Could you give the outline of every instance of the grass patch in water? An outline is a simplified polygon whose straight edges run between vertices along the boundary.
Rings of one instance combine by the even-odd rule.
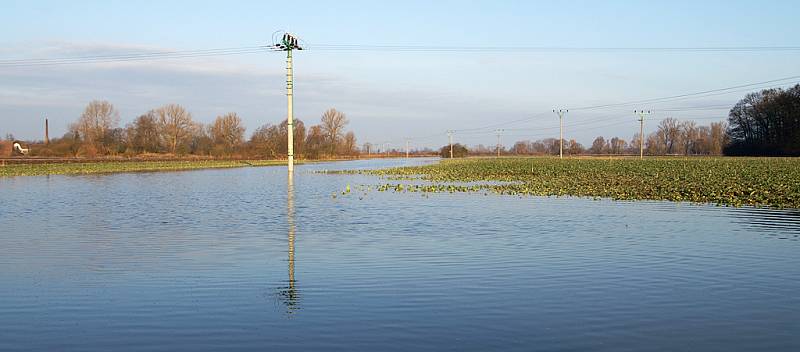
[[[586,158],[517,157],[511,158],[480,158],[447,160],[431,165],[360,171],[367,174],[378,175],[393,179],[421,179],[432,184],[422,186],[395,184],[383,184],[376,189],[386,191],[437,192],[461,192],[490,191],[501,194],[547,196],[572,196],[626,200],[663,200],[738,206],[765,206],[781,208],[800,208],[800,158],[673,157],[640,159],[636,158]],[[447,184],[456,182],[482,182],[508,182],[465,187]]]
[[[127,172],[171,171],[201,169],[270,166],[286,165],[286,161],[274,160],[195,160],[179,161],[172,160],[170,161],[112,161],[81,163],[53,163],[31,164],[12,164],[0,166],[0,177],[17,176],[31,176],[65,174],[93,174]]]

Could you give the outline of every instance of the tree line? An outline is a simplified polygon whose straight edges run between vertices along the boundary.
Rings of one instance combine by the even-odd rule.
[[[39,156],[135,156],[159,154],[177,156],[189,155],[196,156],[273,158],[282,158],[287,156],[287,120],[277,124],[268,124],[258,127],[247,140],[245,136],[246,129],[237,113],[231,112],[218,116],[212,123],[204,124],[193,119],[193,115],[181,105],[169,104],[146,112],[124,126],[120,126],[120,114],[112,104],[106,101],[91,101],[77,120],[69,126],[69,130],[63,137],[54,139],[48,144],[33,149]],[[302,120],[294,119],[294,152],[297,157],[310,159],[357,155],[358,149],[354,132],[344,130],[349,122],[345,114],[332,108],[323,113],[319,124],[307,128]]]
[[[730,144],[724,149],[727,155],[751,155],[800,156],[800,84],[788,89],[768,89],[748,94],[731,109],[728,119]]]
[[[119,112],[108,101],[92,101],[63,137],[52,140],[49,145],[38,145],[31,149],[33,155],[48,156],[78,156],[119,155],[130,156],[151,154],[237,157],[282,158],[287,155],[287,121],[260,126],[246,140],[245,129],[239,116],[234,112],[223,114],[207,125],[193,120],[192,114],[180,105],[170,104],[146,112],[124,126],[120,126]],[[800,83],[789,89],[768,89],[748,94],[729,111],[727,122],[715,122],[703,127],[692,121],[682,121],[672,118],[662,119],[654,132],[644,136],[645,154],[652,155],[772,155],[800,156]],[[344,113],[330,108],[322,114],[319,124],[308,127],[299,119],[294,121],[294,150],[297,157],[310,159],[356,155],[362,153],[370,155],[381,149],[367,142],[359,149],[354,132],[345,130],[348,121]],[[609,139],[603,136],[597,136],[588,148],[573,139],[563,141],[564,154],[638,154],[641,136],[637,133],[628,141],[616,136]],[[506,155],[559,155],[559,138],[547,138],[533,141],[527,140],[518,141],[509,149],[500,147],[500,153]],[[454,156],[497,154],[497,146],[478,145],[469,149],[459,144],[454,149]],[[450,157],[450,145],[445,145],[438,151],[441,156]],[[433,150],[424,150],[415,154],[434,154]],[[7,135],[5,139],[13,140],[13,135]]]
[[[682,121],[672,118],[666,118],[661,121],[655,131],[646,136],[644,143],[644,152],[649,155],[722,155],[729,139],[726,122],[714,122],[707,126],[701,126],[693,121]],[[590,147],[586,148],[574,139],[563,139],[563,151],[565,155],[597,154],[621,155],[626,154],[639,154],[639,141],[640,137],[637,132],[629,142],[619,137],[606,138],[602,136],[596,137]],[[559,155],[561,146],[558,138],[546,138],[534,141],[528,140],[516,141],[511,148],[507,149],[503,146],[499,146],[501,155]],[[457,145],[461,152],[456,157],[470,155],[496,155],[498,146],[486,146],[479,144],[467,150],[463,145]],[[444,157],[449,157],[449,145],[441,147],[440,154]]]
[[[800,156],[800,84],[788,89],[774,88],[748,94],[729,111],[727,122],[714,122],[706,126],[702,126],[693,121],[680,121],[671,117],[661,120],[655,131],[647,135],[644,140],[644,153],[648,155],[724,155],[781,156]],[[602,136],[596,137],[590,147],[586,148],[575,140],[563,140],[563,152],[568,155],[589,154],[639,154],[641,136],[636,132],[629,142],[619,137],[608,139]],[[516,142],[508,151],[500,145],[500,153],[507,155],[558,155],[560,146],[558,138],[547,138],[534,141],[526,140]],[[497,147],[487,147],[483,145],[477,145],[467,151],[463,150],[460,155],[491,155],[497,153]],[[449,146],[443,146],[440,151],[443,157],[449,157]]]

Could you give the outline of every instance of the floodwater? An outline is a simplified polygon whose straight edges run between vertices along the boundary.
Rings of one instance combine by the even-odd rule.
[[[570,198],[521,197],[477,194],[432,194],[355,191],[355,184],[380,184],[380,179],[362,175],[328,175],[309,172],[322,169],[393,166],[432,160],[380,160],[298,166],[292,181],[281,167],[101,175],[0,178],[0,350],[84,351],[267,350],[411,351],[562,350],[637,351],[658,350],[800,350],[800,213],[793,211],[719,207],[662,202],[624,202]],[[354,188],[351,194],[341,195],[348,183]]]

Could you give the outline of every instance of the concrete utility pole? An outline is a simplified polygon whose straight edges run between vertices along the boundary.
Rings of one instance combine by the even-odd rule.
[[[497,136],[497,144],[496,148],[497,152],[497,156],[498,158],[500,157],[501,139],[501,135],[504,130],[502,129],[496,129],[495,132]]]
[[[409,144],[409,140],[407,138],[406,143],[406,156],[407,160],[409,158],[410,150]]]
[[[288,162],[287,167],[289,172],[293,172],[294,166],[293,139],[293,69],[292,50],[303,50],[299,45],[299,39],[292,34],[288,33],[284,33],[279,43],[273,43],[273,50],[287,52],[287,73],[286,75],[287,91],[287,154]]]
[[[643,160],[643,144],[644,140],[643,131],[643,125],[645,117],[646,116],[651,114],[650,110],[645,111],[643,110],[635,110],[634,113],[639,115],[640,129],[640,160]]]
[[[452,136],[454,132],[454,130],[449,130],[447,131],[449,143],[449,156],[452,160],[453,156],[453,149]]]
[[[49,144],[49,122],[47,118],[45,118],[45,144]]]
[[[568,109],[561,109],[555,110],[554,108],[553,112],[558,114],[559,118],[560,126],[560,136],[559,141],[560,147],[559,154],[561,159],[563,159],[563,116],[567,114],[568,113]]]

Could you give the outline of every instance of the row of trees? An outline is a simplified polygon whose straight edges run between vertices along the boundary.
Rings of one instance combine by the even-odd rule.
[[[644,145],[645,153],[649,155],[721,155],[728,142],[727,128],[725,122],[714,122],[707,126],[699,126],[693,121],[682,121],[672,118],[666,118],[659,123],[657,130],[647,136]],[[638,154],[640,146],[639,141],[639,133],[633,135],[630,143],[619,137],[607,139],[601,135],[596,138],[588,149],[574,139],[563,140],[563,153],[567,155],[594,154]],[[533,141],[528,140],[518,141],[508,150],[501,146],[500,153],[506,155],[558,155],[561,147],[558,138],[547,138]],[[476,145],[469,150],[469,155],[492,155],[497,153],[497,146]],[[444,146],[439,152],[444,157],[449,157],[449,146]]]
[[[287,120],[277,125],[269,124],[257,128],[249,140],[245,139],[245,128],[240,117],[234,112],[221,115],[208,125],[195,121],[191,113],[178,104],[169,104],[142,114],[124,127],[120,127],[119,113],[112,104],[106,101],[94,101],[89,103],[77,121],[70,125],[69,132],[62,138],[54,140],[49,146],[34,149],[41,155],[82,156],[159,154],[279,158],[287,156]],[[352,155],[358,152],[354,132],[344,132],[348,122],[345,114],[334,109],[330,109],[322,115],[321,124],[312,126],[307,130],[302,120],[294,120],[295,155],[302,158],[318,158],[342,155]]]
[[[646,137],[644,146],[646,155],[721,155],[728,142],[726,131],[726,124],[722,122],[714,122],[707,126],[699,126],[693,121],[679,121],[673,118],[666,118],[659,123],[657,130]],[[568,155],[587,154],[638,154],[640,146],[640,137],[637,132],[629,142],[619,137],[606,138],[602,136],[596,137],[589,148],[586,148],[575,140],[563,140],[563,152]],[[533,141],[518,141],[508,152],[512,154],[523,155],[559,155],[559,141],[556,137]],[[479,145],[476,149],[477,154],[494,152],[488,150],[482,151]]]
[[[800,156],[800,83],[789,89],[770,89],[748,94],[731,109],[728,120],[729,125],[728,134],[731,142],[725,150],[726,154],[735,155],[777,155]]]
[[[715,122],[707,126],[699,126],[693,121],[682,121],[672,118],[668,118],[661,121],[656,131],[647,136],[645,140],[645,153],[652,155],[722,155],[724,147],[728,144],[727,126],[725,122]],[[630,145],[638,151],[639,142],[637,133]]]

